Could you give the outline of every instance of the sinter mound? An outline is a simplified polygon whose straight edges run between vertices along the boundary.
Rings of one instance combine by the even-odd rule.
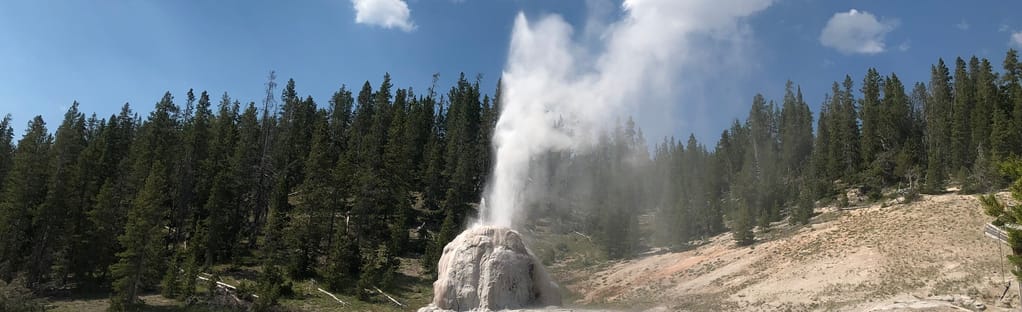
[[[434,284],[434,299],[430,306],[420,309],[419,312],[440,311],[479,311],[513,309],[559,305],[561,301],[558,286],[552,282],[542,265],[526,247],[518,233],[508,228],[478,226],[467,230],[459,235],[444,248],[443,253],[438,264],[438,279]]]

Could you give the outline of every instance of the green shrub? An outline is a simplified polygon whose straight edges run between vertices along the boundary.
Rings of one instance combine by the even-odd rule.
[[[41,300],[34,297],[31,291],[26,287],[23,279],[16,278],[9,283],[0,279],[0,311],[9,312],[28,312],[45,311],[44,306]]]

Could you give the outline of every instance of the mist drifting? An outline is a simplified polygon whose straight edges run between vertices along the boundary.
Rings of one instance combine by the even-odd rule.
[[[621,19],[604,25],[587,25],[587,29],[601,29],[593,42],[574,34],[574,29],[559,16],[550,15],[531,20],[521,13],[516,18],[511,39],[508,59],[503,72],[502,109],[493,138],[496,160],[481,214],[481,223],[489,225],[514,227],[524,218],[523,211],[544,190],[529,187],[534,158],[547,152],[569,150],[575,153],[585,153],[595,142],[599,133],[613,127],[621,116],[664,107],[665,103],[684,107],[687,103],[676,103],[677,93],[689,89],[685,85],[699,79],[683,75],[699,74],[699,69],[688,73],[687,68],[699,68],[709,55],[734,54],[720,49],[737,48],[729,42],[743,35],[742,19],[769,7],[771,0],[626,0],[622,5]],[[708,42],[714,43],[712,52],[700,48]]]

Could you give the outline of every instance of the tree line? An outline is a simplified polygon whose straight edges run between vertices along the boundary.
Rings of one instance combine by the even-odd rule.
[[[357,294],[361,289],[390,286],[400,257],[426,253],[423,262],[435,264],[444,245],[455,236],[479,199],[490,161],[490,137],[500,102],[480,93],[479,80],[470,81],[463,76],[443,95],[436,90],[436,81],[424,94],[393,87],[388,74],[375,89],[368,81],[355,91],[343,85],[324,105],[297,93],[294,80],[289,80],[277,99],[275,74],[271,72],[261,109],[253,102],[244,105],[224,94],[215,105],[208,92],[188,92],[181,106],[168,91],[145,119],[125,104],[119,113],[105,118],[82,114],[76,101],[52,135],[41,117],[34,117],[15,145],[9,114],[0,123],[0,280],[18,279],[35,291],[69,288],[112,291],[111,310],[136,310],[141,291],[158,289],[167,297],[186,298],[195,294],[196,275],[222,263],[261,266],[258,289],[263,305],[270,305],[284,290],[285,276],[295,280],[317,277],[335,291]]]
[[[425,93],[393,86],[387,74],[375,88],[367,81],[357,90],[343,86],[324,103],[299,95],[292,79],[278,92],[275,74],[270,73],[263,102],[243,104],[224,93],[215,105],[209,93],[188,91],[182,102],[167,92],[144,119],[126,103],[118,113],[105,118],[83,113],[75,102],[52,134],[41,117],[35,116],[16,143],[9,114],[0,124],[0,281],[19,280],[36,292],[64,289],[111,291],[111,311],[134,310],[141,291],[158,290],[170,298],[195,296],[197,275],[221,264],[258,267],[258,303],[265,307],[288,292],[287,281],[317,278],[332,291],[367,296],[362,290],[394,284],[399,258],[417,258],[432,275],[443,248],[475,214],[493,163],[491,140],[501,106],[499,82],[491,97],[463,75],[445,92],[437,90],[436,79]],[[942,192],[952,183],[971,193],[1002,187],[1006,181],[994,165],[1022,153],[1022,70],[1016,50],[1008,50],[999,73],[986,58],[956,59],[953,73],[941,59],[931,67],[930,81],[907,86],[895,75],[869,68],[859,84],[849,76],[833,84],[815,119],[799,87],[788,81],[780,103],[755,95],[745,120],[736,120],[709,146],[690,136],[684,141],[668,137],[649,144],[640,128],[625,115],[584,151],[551,151],[532,160],[530,220],[543,220],[554,231],[587,233],[609,259],[631,257],[650,246],[682,246],[729,231],[739,245],[750,244],[775,221],[806,224],[821,201],[843,203],[850,188],[872,199]]]
[[[551,196],[540,198],[530,213],[556,218],[556,228],[565,232],[578,231],[589,233],[609,258],[629,257],[650,246],[688,247],[695,241],[730,231],[738,245],[754,244],[757,231],[769,231],[771,223],[787,220],[791,224],[808,224],[815,207],[822,204],[848,205],[856,193],[869,200],[901,198],[908,201],[922,193],[943,193],[950,184],[969,194],[1003,187],[1008,182],[996,165],[1022,153],[1022,70],[1016,50],[1008,50],[998,74],[989,60],[975,57],[955,59],[953,72],[941,58],[930,69],[930,81],[907,86],[894,72],[884,76],[875,68],[868,69],[859,84],[849,75],[833,83],[815,119],[798,85],[788,81],[780,104],[755,94],[747,118],[735,121],[722,132],[715,145],[707,146],[691,135],[685,140],[667,138],[650,146],[630,119],[604,134],[591,151],[555,152],[534,161],[539,169],[530,178]]]

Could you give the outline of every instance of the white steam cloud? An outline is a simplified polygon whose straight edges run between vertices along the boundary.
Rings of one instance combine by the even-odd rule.
[[[507,64],[503,73],[502,111],[495,132],[496,161],[486,200],[481,212],[482,224],[513,227],[522,217],[521,212],[535,197],[528,194],[530,161],[546,152],[564,150],[582,152],[593,143],[598,133],[614,126],[617,118],[637,110],[639,106],[663,104],[675,90],[689,90],[684,84],[695,79],[681,79],[681,75],[699,75],[702,70],[688,71],[692,68],[702,68],[700,63],[721,55],[735,55],[734,38],[744,35],[744,18],[769,7],[771,0],[708,0],[704,1],[652,0],[626,0],[623,4],[624,15],[620,20],[599,29],[604,32],[595,45],[573,38],[573,28],[557,15],[550,15],[532,22],[519,13],[514,25]],[[730,70],[729,64],[720,64],[715,70]]]

